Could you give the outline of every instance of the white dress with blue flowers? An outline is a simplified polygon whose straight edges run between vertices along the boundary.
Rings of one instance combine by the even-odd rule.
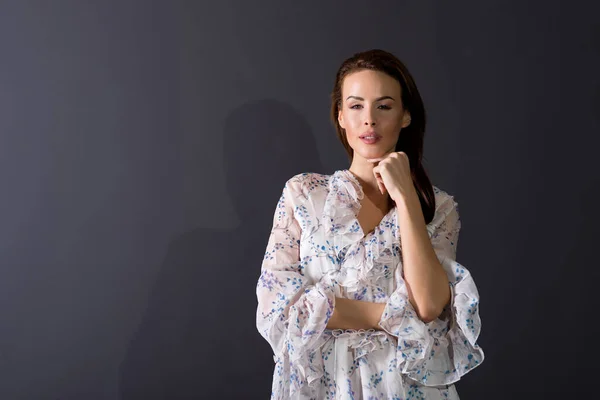
[[[296,175],[287,181],[277,205],[256,291],[258,300],[257,329],[273,348],[275,363],[271,399],[380,399],[459,399],[454,383],[484,361],[484,354],[477,342],[481,327],[479,312],[479,294],[470,272],[455,260],[460,223],[457,203],[451,195],[433,185],[436,203],[435,217],[426,227],[434,249],[448,276],[452,295],[451,302],[437,319],[427,323],[420,320],[408,299],[408,292],[402,276],[402,248],[400,244],[396,207],[389,211],[374,230],[365,236],[357,218],[364,194],[359,182],[349,170],[340,170],[330,175],[304,173]],[[379,322],[380,330],[333,330],[326,328],[335,306],[335,297],[387,304]]]

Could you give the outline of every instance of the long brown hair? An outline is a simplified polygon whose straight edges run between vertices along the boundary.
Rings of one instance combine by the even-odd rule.
[[[337,72],[335,82],[331,96],[331,120],[334,125],[339,139],[345,148],[351,162],[353,157],[353,150],[348,143],[345,130],[338,123],[338,113],[342,106],[342,85],[346,76],[352,73],[367,69],[383,72],[397,80],[401,86],[401,99],[404,109],[410,113],[411,123],[401,131],[395,150],[405,152],[409,159],[412,179],[418,195],[426,223],[430,223],[434,217],[435,209],[435,196],[431,182],[422,164],[423,142],[426,124],[426,115],[423,102],[413,78],[404,64],[395,55],[380,49],[374,49],[357,53],[344,61]]]

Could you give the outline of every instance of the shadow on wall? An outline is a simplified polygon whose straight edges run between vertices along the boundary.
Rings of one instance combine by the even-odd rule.
[[[255,323],[257,302],[255,291],[276,205],[286,180],[301,172],[323,172],[314,137],[307,122],[289,105],[273,100],[265,100],[243,105],[231,113],[225,122],[224,155],[228,194],[242,222],[232,232],[199,228],[181,235],[171,242],[150,295],[147,308],[120,367],[119,383],[120,399],[264,399],[269,397],[274,365],[271,348],[258,332]],[[205,196],[214,196],[210,187],[204,187]],[[209,135],[213,132],[199,132],[198,135]]]

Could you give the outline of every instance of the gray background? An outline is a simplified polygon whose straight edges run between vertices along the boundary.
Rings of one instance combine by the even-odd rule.
[[[26,1],[0,1],[0,399],[268,399],[273,365],[271,350],[255,329],[256,285],[276,203],[285,180],[299,172],[329,173],[350,165],[328,119],[329,95],[339,63],[355,52],[372,48],[389,49],[408,65],[424,98],[429,118],[425,142],[425,164],[433,183],[454,195],[460,205],[462,225],[457,259],[471,271],[480,290],[483,328],[479,341],[487,360],[456,384],[462,399],[555,399],[597,393],[597,289],[600,276],[597,253],[599,184],[600,30],[598,3],[570,1],[476,1],[324,2]]]

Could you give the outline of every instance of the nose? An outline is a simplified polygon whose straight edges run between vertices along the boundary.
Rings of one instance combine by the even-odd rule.
[[[373,115],[373,112],[367,112],[366,115],[365,125],[372,126],[373,126],[376,124],[375,119]]]

